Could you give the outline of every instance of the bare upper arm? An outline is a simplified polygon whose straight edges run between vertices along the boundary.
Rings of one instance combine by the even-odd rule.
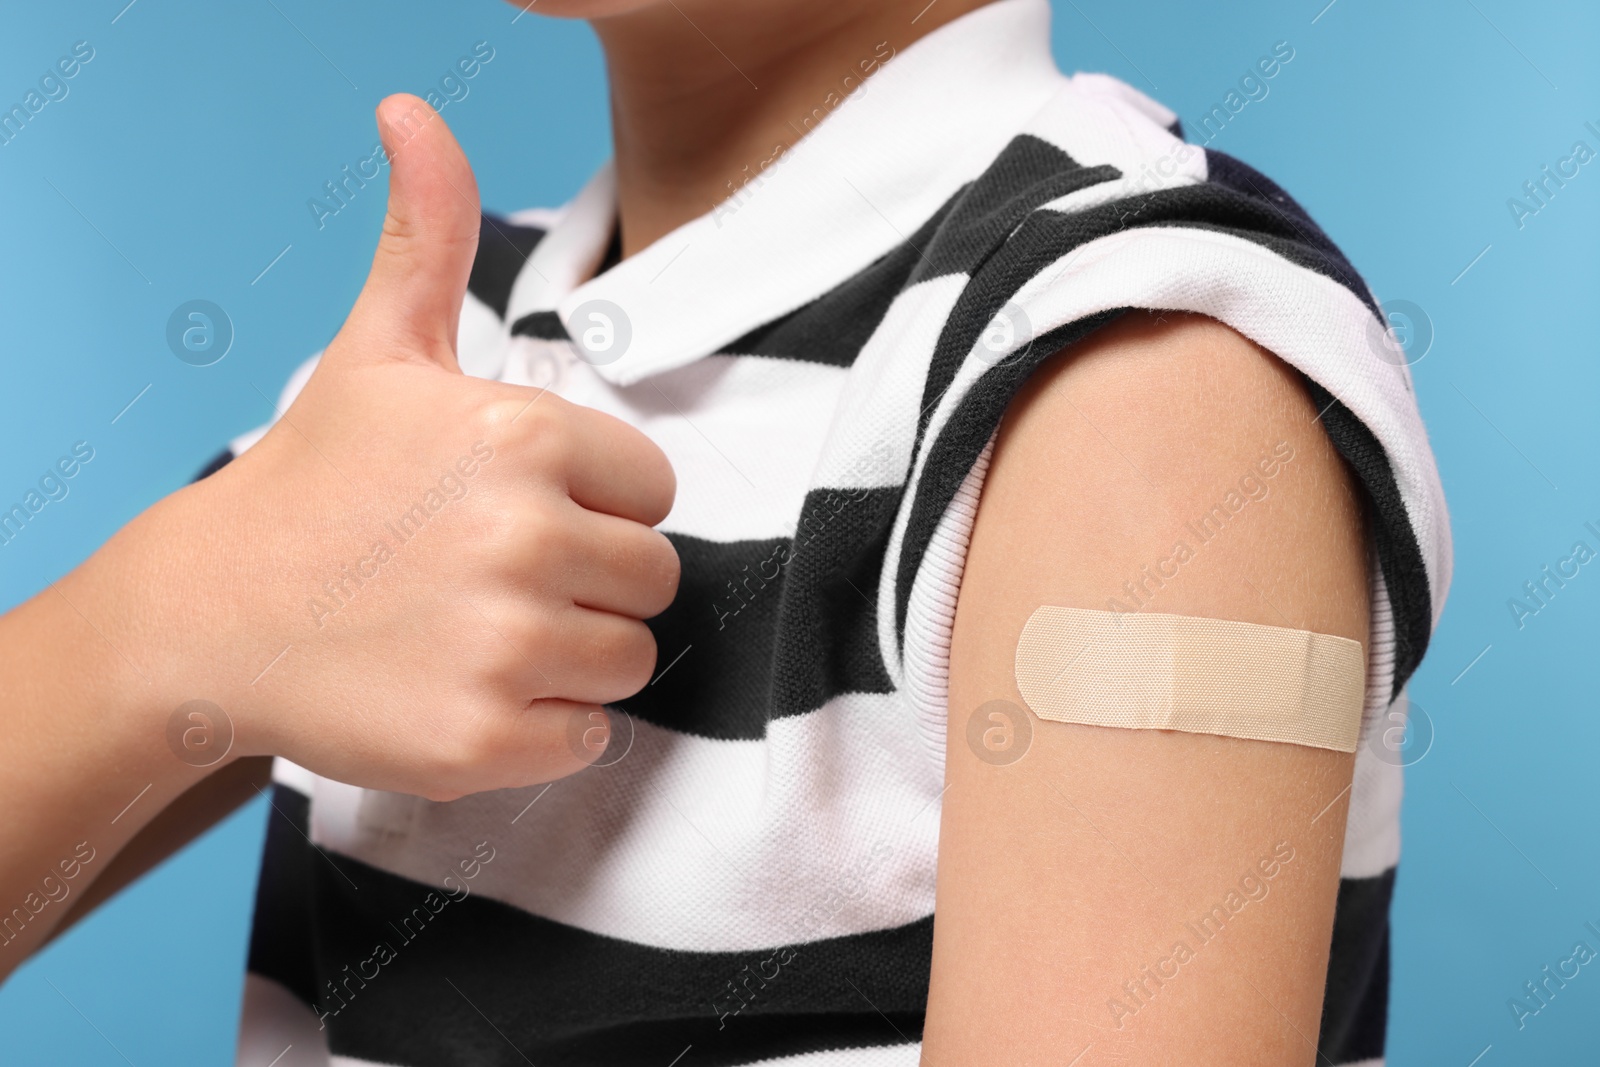
[[[1124,730],[1033,720],[1031,746],[1022,760],[1006,765],[981,760],[966,744],[967,719],[985,702],[1020,702],[1012,667],[1021,626],[1040,604],[1106,609],[1114,598],[1125,608],[1238,620],[1368,639],[1366,551],[1360,499],[1294,371],[1229,328],[1201,316],[1133,312],[1042,366],[1008,410],[983,492],[958,603],[952,651],[946,794],[943,801],[932,985],[924,1046],[929,1064],[1064,1064],[1088,1047],[1080,1063],[1313,1064],[1353,756],[1304,746],[1164,731]],[[1196,922],[1215,905],[1239,903],[1224,931],[1202,942]]]

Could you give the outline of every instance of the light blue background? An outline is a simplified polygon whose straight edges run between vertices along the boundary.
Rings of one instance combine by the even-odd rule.
[[[1600,550],[1597,449],[1600,163],[1591,163],[1519,230],[1506,204],[1522,185],[1600,127],[1600,14],[1591,4],[1463,0],[1194,4],[1061,0],[1053,42],[1064,68],[1112,71],[1196,122],[1275,41],[1290,41],[1296,57],[1211,144],[1257,165],[1293,192],[1364,272],[1380,298],[1424,308],[1437,339],[1413,372],[1452,508],[1457,568],[1446,615],[1411,690],[1436,730],[1432,750],[1409,771],[1395,927],[1390,1063],[1494,1066],[1594,1061],[1600,966],[1588,967],[1519,1033],[1506,1000],[1564,956],[1600,916],[1598,681],[1600,564],[1591,564],[1520,630],[1506,602],[1581,538]],[[445,115],[473,161],[490,209],[561,203],[607,154],[608,127],[602,61],[587,27],[524,16],[497,2],[217,2],[96,0],[92,3],[11,5],[0,18],[0,103],[10,106],[74,41],[89,39],[97,55],[0,155],[0,498],[18,497],[73,440],[89,439],[97,457],[0,556],[0,606],[15,604],[73,566],[139,510],[184,482],[226,439],[264,421],[288,371],[333,336],[362,281],[383,210],[381,181],[318,232],[305,203],[343,165],[371,153],[373,104],[391,90],[423,92],[480,39],[497,55]],[[33,960],[0,991],[0,1063],[230,1063],[264,804],[256,801]],[[163,340],[169,312],[193,297],[222,304],[238,332],[230,355],[207,369],[179,363]]]

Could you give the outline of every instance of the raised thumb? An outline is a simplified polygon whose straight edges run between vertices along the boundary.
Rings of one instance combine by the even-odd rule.
[[[456,370],[455,347],[459,316],[478,243],[480,220],[479,197],[474,175],[460,147],[439,114],[422,100],[407,93],[387,96],[377,107],[377,122],[390,169],[387,213],[369,276],[350,317],[367,343],[377,343],[390,357],[428,359]]]

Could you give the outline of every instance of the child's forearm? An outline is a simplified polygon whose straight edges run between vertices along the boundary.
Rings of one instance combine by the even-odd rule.
[[[65,912],[49,933],[53,940],[106,901],[190,843],[247,802],[270,790],[271,757],[241,757],[210,773],[188,789],[138,831],[115,857],[110,858],[93,882],[72,893]]]
[[[80,567],[0,619],[0,746],[6,768],[0,782],[0,873],[0,977],[10,972],[45,941],[113,862],[120,850],[176,797],[233,758],[215,749],[207,753],[204,738],[191,734],[192,753],[186,763],[168,744],[168,720],[183,701],[184,684],[138,637],[142,582],[150,577],[152,561],[135,558],[137,537],[115,539]]]

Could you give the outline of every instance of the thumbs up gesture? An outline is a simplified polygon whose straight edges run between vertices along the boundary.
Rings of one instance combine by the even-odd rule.
[[[623,422],[537,390],[467,377],[459,369],[453,345],[480,228],[474,173],[441,118],[414,96],[383,100],[376,115],[391,165],[388,209],[369,277],[347,320],[298,398],[261,441],[229,466],[169,499],[120,536],[160,539],[165,564],[144,644],[154,648],[172,700],[210,698],[233,719],[235,754],[278,754],[337,781],[440,799],[548,781],[591,763],[605,722],[601,705],[631,696],[649,681],[657,649],[643,620],[666,608],[677,590],[678,560],[668,540],[652,528],[671,508],[676,482],[667,458],[649,439]]]

